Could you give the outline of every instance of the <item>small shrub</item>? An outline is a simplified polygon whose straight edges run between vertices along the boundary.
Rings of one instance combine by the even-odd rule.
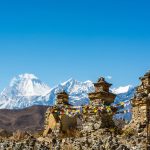
[[[123,136],[127,137],[131,137],[131,136],[135,135],[135,130],[132,128],[128,128],[124,130],[123,135]]]
[[[26,138],[28,134],[26,132],[19,130],[17,130],[17,131],[13,133],[13,137],[15,141],[16,139],[18,141]]]

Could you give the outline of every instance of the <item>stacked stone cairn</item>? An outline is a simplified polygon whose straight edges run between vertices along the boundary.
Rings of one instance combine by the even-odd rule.
[[[135,133],[136,134],[142,138],[141,142],[142,141],[146,146],[147,143],[147,148],[148,146],[150,150],[150,71],[148,71],[144,76],[139,78],[141,80],[141,84],[136,88],[136,92],[134,98],[131,100],[132,104],[132,118],[131,122],[127,127],[133,128]]]
[[[112,107],[111,106],[112,102],[113,103],[116,96],[116,95],[110,92],[109,89],[110,88],[112,84],[106,82],[104,78],[102,77],[100,77],[97,83],[94,83],[95,88],[95,92],[91,93],[89,93],[90,105],[93,107],[100,107],[102,104],[104,107],[108,107],[112,108],[109,110],[113,112],[109,113],[105,110],[106,109],[100,111],[95,115],[94,113],[92,116],[90,115],[91,113],[89,114],[89,118],[92,118],[90,117],[97,119],[94,121],[99,120],[101,123],[100,127],[103,128],[107,128],[114,127],[113,116],[116,112],[116,110]]]

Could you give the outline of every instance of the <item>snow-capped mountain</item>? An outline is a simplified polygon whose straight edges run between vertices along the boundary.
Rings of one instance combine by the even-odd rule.
[[[3,108],[13,109],[14,108],[22,108],[34,105],[35,104],[41,104],[38,99],[43,97],[50,92],[50,88],[45,84],[40,81],[35,75],[31,74],[24,74],[13,78],[10,83],[8,87],[3,90],[0,95],[0,106],[1,110]]]
[[[56,94],[63,91],[64,89],[69,95],[70,103],[74,105],[80,105],[87,104],[89,101],[88,97],[88,93],[94,91],[94,87],[91,81],[81,82],[71,79],[63,83],[58,85],[55,87],[51,89],[45,84],[38,79],[35,75],[31,74],[22,74],[24,75],[19,75],[19,76],[12,79],[9,86],[5,89],[4,89],[0,95],[0,109],[19,109],[35,105],[51,105],[55,104],[56,98]]]
[[[45,84],[40,81],[35,75],[31,74],[24,74],[13,78],[11,81],[9,86],[7,87],[9,88],[4,89],[2,93],[0,94],[5,95],[6,95],[12,98],[14,97],[12,96],[28,96],[26,97],[35,96],[42,96],[47,94],[50,90],[50,88]]]
[[[121,102],[125,102],[126,104],[124,108],[119,110],[119,112],[121,112],[125,110],[130,110],[126,113],[122,113],[118,114],[115,115],[116,118],[124,118],[126,120],[130,121],[132,116],[131,109],[132,109],[131,102],[129,101],[132,97],[133,99],[133,97],[135,93],[135,89],[132,85],[128,85],[128,86],[121,87],[112,89],[110,90],[114,93],[117,94],[116,98],[114,102],[114,104],[119,104]]]
[[[35,105],[54,105],[56,101],[56,97],[57,93],[64,91],[66,91],[69,95],[69,100],[70,104],[75,105],[84,105],[89,103],[88,94],[88,93],[93,92],[94,92],[94,86],[92,82],[91,81],[81,82],[77,81],[73,79],[69,79],[69,80],[56,86],[53,88],[51,88],[39,80],[35,75],[31,74],[24,74],[16,77],[12,79],[9,86],[5,89],[4,89],[0,95],[0,109],[20,109]],[[116,103],[119,101],[124,101],[128,99],[130,99],[134,92],[134,91],[131,86],[129,88],[125,87],[120,88],[116,89],[111,89],[111,91],[117,94],[118,94],[115,101]]]
[[[126,93],[131,89],[134,87],[132,85],[128,85],[126,86],[119,86],[121,87],[111,89],[111,90],[113,93],[118,95],[119,94]]]
[[[111,89],[111,92],[117,95],[116,100],[115,98],[115,103],[119,103],[120,102],[129,100],[133,97],[135,92],[135,88],[131,85],[127,85],[129,86],[122,86],[118,88],[115,88]]]

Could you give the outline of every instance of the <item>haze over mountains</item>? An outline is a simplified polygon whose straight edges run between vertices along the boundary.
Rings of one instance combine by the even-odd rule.
[[[58,92],[62,92],[64,89],[69,95],[69,102],[73,105],[84,105],[89,103],[88,94],[89,93],[94,91],[94,86],[92,82],[88,80],[89,81],[82,82],[71,79],[52,88],[51,88],[47,85],[38,79],[35,75],[31,74],[22,74],[12,79],[8,87],[3,90],[0,95],[0,109],[20,109],[36,105],[42,105],[46,106],[55,104],[56,100],[56,95]],[[134,92],[134,88],[130,85],[128,85],[128,86],[110,89],[113,93],[117,94],[116,101],[116,102],[128,100],[129,99],[133,96]]]

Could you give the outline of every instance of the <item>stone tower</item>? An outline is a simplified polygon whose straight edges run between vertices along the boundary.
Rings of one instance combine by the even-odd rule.
[[[104,78],[102,77],[100,78],[99,78],[97,83],[94,83],[95,88],[95,92],[91,93],[89,93],[90,104],[95,107],[95,106],[98,107],[103,106],[104,108],[101,112],[98,113],[99,118],[98,116],[97,118],[101,121],[101,127],[103,128],[107,127],[105,128],[109,128],[113,126],[114,126],[113,117],[113,113],[108,112],[105,108],[108,107],[112,108],[111,107],[112,102],[113,103],[116,96],[116,95],[110,92],[109,89],[112,84],[106,82]]]
[[[56,105],[59,106],[65,105],[69,105],[69,98],[68,94],[64,91],[62,92],[61,92],[57,94],[57,98]]]
[[[102,77],[99,78],[97,83],[94,83],[95,88],[95,92],[89,94],[89,98],[92,104],[94,105],[98,105],[102,103],[103,102],[104,104],[109,106],[109,104],[110,106],[112,102],[113,103],[116,96],[115,94],[109,92],[109,88],[110,88],[112,84],[106,82],[104,78]]]
[[[144,76],[139,78],[141,80],[141,84],[136,88],[136,93],[133,99],[132,100],[132,120],[130,125],[137,130],[137,132],[144,136],[147,136],[147,143],[150,144],[150,71],[148,71]]]
[[[146,126],[147,118],[147,104],[149,103],[150,99],[150,71],[148,72],[144,75],[145,76],[138,78],[141,80],[141,84],[136,88],[136,93],[133,99],[132,100],[132,107],[133,105],[132,114],[132,122],[134,122],[138,124],[140,123],[141,125]]]

